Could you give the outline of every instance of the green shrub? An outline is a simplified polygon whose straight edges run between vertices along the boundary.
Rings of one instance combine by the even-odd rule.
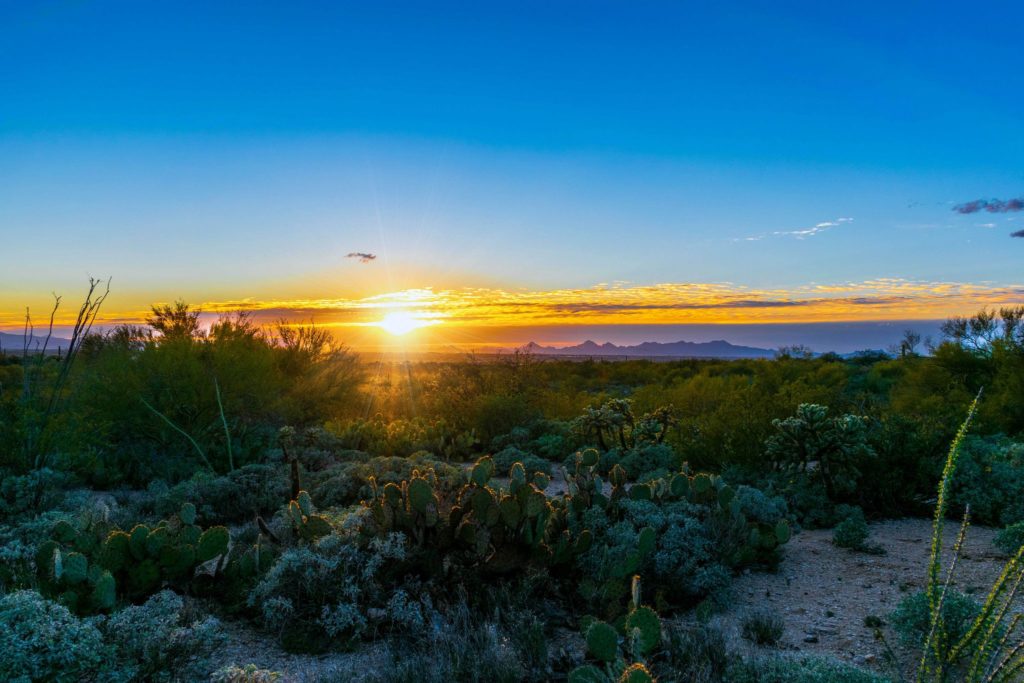
[[[731,683],[889,683],[889,679],[869,671],[862,670],[831,658],[821,657],[805,657],[782,655],[777,656],[749,659],[738,662],[729,668],[727,680]]]
[[[0,468],[0,521],[27,515],[34,515],[60,506],[65,496],[64,488],[69,485],[73,478],[66,473],[47,468],[42,468],[21,476],[16,476]]]
[[[863,511],[858,507],[841,506],[839,513],[842,517],[842,521],[837,524],[833,531],[833,544],[841,548],[856,550],[863,550],[867,548],[867,539],[869,535],[869,529]]]
[[[532,651],[538,647],[536,643],[525,643],[516,630],[520,623],[507,621],[498,617],[488,618],[468,606],[464,595],[458,597],[449,609],[433,617],[431,628],[417,630],[401,636],[387,652],[389,658],[373,671],[360,671],[364,683],[448,683],[452,681],[471,681],[481,683],[515,683],[550,679],[545,646],[544,661],[539,663]]]
[[[1003,552],[1009,555],[1015,554],[1021,546],[1024,546],[1024,522],[1019,522],[1009,526],[999,532],[994,540],[995,545]]]
[[[972,436],[964,440],[955,478],[951,482],[951,495],[950,500],[954,510],[961,511],[970,504],[972,522],[992,526],[1008,526],[1024,520],[1024,496],[1019,495],[1024,488],[1024,444],[1001,437],[984,437]]]
[[[773,526],[780,521],[788,518],[788,509],[784,497],[770,495],[755,487],[746,485],[735,486],[735,498],[743,515],[750,521]]]
[[[346,641],[359,638],[371,627],[399,630],[422,624],[424,606],[419,602],[399,599],[381,583],[384,578],[400,571],[400,564],[406,557],[406,539],[397,533],[367,541],[361,537],[358,519],[349,532],[331,534],[312,544],[287,550],[281,555],[252,591],[249,603],[259,611],[263,625],[278,635],[284,647],[292,651],[322,651],[333,641]]]
[[[890,622],[904,644],[908,646],[920,646],[929,632],[930,624],[930,612],[928,596],[922,591],[904,597],[890,617]],[[965,635],[972,622],[981,609],[980,605],[972,598],[950,587],[947,593],[943,605],[942,614],[948,638],[952,642],[956,642]]]
[[[535,472],[541,472],[550,476],[552,472],[552,466],[550,462],[531,453],[523,451],[513,446],[509,446],[493,455],[496,472],[501,476],[506,476],[514,463],[518,462],[522,463],[528,476],[532,477]]]
[[[464,484],[465,476],[461,468],[438,461],[429,452],[421,451],[407,457],[373,457],[364,462],[352,462],[334,466],[321,472],[306,474],[309,481],[308,489],[316,505],[322,508],[348,506],[371,498],[373,494],[372,480],[381,488],[389,483],[400,484],[411,479],[415,470],[433,469],[441,491],[450,491]]]
[[[0,589],[12,590],[17,587],[31,585],[35,582],[36,568],[36,555],[41,544],[49,540],[51,531],[58,522],[72,523],[76,521],[75,515],[65,511],[51,510],[38,515],[20,518],[17,524],[0,525]]]
[[[274,683],[282,677],[281,673],[259,668],[253,664],[248,664],[243,667],[232,665],[220,668],[212,674],[210,679],[210,683]]]
[[[693,683],[716,683],[721,681],[732,658],[729,654],[724,634],[718,629],[703,624],[690,627],[674,624],[666,629],[666,637],[663,651],[657,661],[652,663],[653,670],[658,680],[671,681],[685,681]]]
[[[287,503],[290,498],[290,483],[285,465],[250,464],[239,468],[223,476],[214,476],[206,472],[201,472],[169,489],[156,483],[150,485],[149,492],[154,496],[153,507],[155,514],[162,517],[168,516],[178,511],[183,503],[189,502],[196,506],[199,519],[205,524],[221,524],[251,520],[257,514],[267,514]]]
[[[182,598],[170,591],[165,590],[153,595],[143,605],[127,607],[108,618],[103,626],[107,641],[116,651],[122,678],[127,681],[160,681],[197,680],[208,672],[209,655],[224,639],[219,622],[212,617],[200,618],[187,606]]]
[[[766,646],[773,646],[778,644],[784,632],[785,624],[782,618],[777,612],[770,610],[754,610],[744,615],[741,622],[741,636],[757,645]]]
[[[631,480],[640,479],[643,475],[656,471],[678,471],[682,461],[669,445],[661,444],[643,444],[618,454],[617,463],[623,467]]]
[[[36,591],[19,591],[0,597],[0,680],[54,682],[72,682],[95,679],[100,670],[108,660],[110,651],[103,641],[101,632],[92,621],[79,619],[63,606],[45,599]]]

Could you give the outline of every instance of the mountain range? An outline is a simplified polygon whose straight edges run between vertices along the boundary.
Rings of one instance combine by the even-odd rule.
[[[564,347],[544,346],[531,341],[520,349],[538,355],[577,356],[595,356],[669,357],[678,358],[773,358],[776,352],[768,349],[747,346],[735,345],[723,340],[704,342],[681,341],[664,343],[656,342],[645,342],[635,345],[627,345],[621,346],[608,342],[601,344],[589,340],[577,345]]]
[[[0,332],[0,349],[9,354],[17,353],[21,353],[24,347],[24,338],[22,334],[18,333],[8,333]],[[58,349],[66,349],[71,342],[65,338],[51,337],[47,349],[47,353],[56,353]],[[41,336],[37,333],[34,337],[30,346],[30,352],[38,350],[42,345],[45,340],[45,332]]]

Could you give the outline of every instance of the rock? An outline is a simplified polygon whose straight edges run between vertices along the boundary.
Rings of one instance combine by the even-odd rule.
[[[817,635],[812,633],[808,633],[803,637],[803,642],[808,643],[818,643],[819,639]]]

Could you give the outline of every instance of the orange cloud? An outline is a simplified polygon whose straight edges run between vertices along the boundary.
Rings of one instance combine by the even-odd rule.
[[[832,321],[873,321],[941,318],[971,313],[981,308],[1024,303],[1024,285],[980,284],[883,278],[859,282],[808,285],[794,288],[759,289],[731,283],[666,283],[639,285],[617,282],[585,288],[542,290],[484,288],[408,289],[359,298],[255,299],[213,300],[195,303],[206,313],[214,314],[242,310],[252,311],[261,321],[314,319],[320,326],[357,327],[377,323],[392,310],[410,311],[420,320],[452,326],[496,327],[573,324],[793,323]],[[144,311],[110,311],[101,317],[101,324],[142,321]],[[0,315],[0,326],[17,327],[23,314]]]
[[[356,299],[324,299],[265,301],[252,300],[212,301],[201,304],[204,311],[218,312],[242,309],[255,311],[261,318],[315,318],[319,323],[342,326],[366,324],[380,319],[389,310],[400,309],[414,311],[420,318],[441,321],[449,325],[504,326],[547,324],[633,324],[810,322],[828,320],[933,319],[972,312],[984,306],[1002,306],[1024,302],[1024,285],[991,285],[944,282],[922,282],[897,279],[881,279],[855,283],[812,285],[788,289],[756,289],[730,283],[663,283],[651,285],[605,284],[587,288],[538,291],[485,288],[441,289],[413,289]]]

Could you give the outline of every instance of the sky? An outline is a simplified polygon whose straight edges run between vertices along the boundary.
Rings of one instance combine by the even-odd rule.
[[[20,330],[27,305],[38,322],[55,292],[65,298],[58,322],[67,323],[90,276],[113,279],[101,323],[141,321],[151,303],[185,299],[208,313],[253,309],[261,320],[312,320],[346,339],[473,345],[543,342],[671,340],[711,325],[719,337],[771,344],[784,324],[799,338],[807,324],[923,322],[1024,301],[1024,239],[1010,237],[1024,226],[1024,96],[1019,3],[900,3],[675,2],[253,3],[0,2],[0,330]]]

